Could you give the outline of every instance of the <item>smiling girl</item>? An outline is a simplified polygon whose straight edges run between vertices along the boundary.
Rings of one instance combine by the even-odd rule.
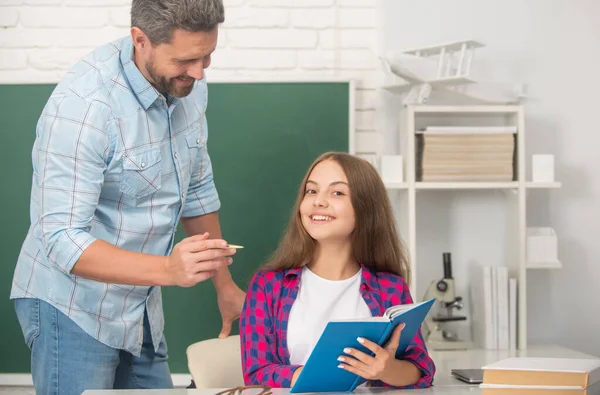
[[[410,277],[408,259],[395,227],[393,214],[386,190],[375,168],[366,161],[348,154],[331,152],[322,155],[312,164],[301,185],[291,221],[283,239],[273,257],[253,278],[250,284],[240,322],[243,373],[246,384],[257,384],[275,387],[292,387],[329,320],[381,316],[388,307],[398,304],[408,304],[413,302],[407,286]],[[431,386],[436,367],[428,354],[419,329],[401,359],[394,358],[403,327],[398,326],[389,343],[382,347],[365,339],[363,344],[374,353],[374,357],[352,348],[340,350],[339,367],[367,379],[370,386],[418,388]]]

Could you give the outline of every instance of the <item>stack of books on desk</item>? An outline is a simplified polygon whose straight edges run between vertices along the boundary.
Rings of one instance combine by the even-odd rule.
[[[480,386],[483,394],[492,395],[540,395],[544,394],[553,395],[595,395],[600,394],[600,359],[545,358],[508,358],[483,367],[483,382]]]
[[[417,181],[436,181],[440,182],[453,181],[512,181],[514,177],[514,160],[516,127],[463,127],[429,127],[416,133],[416,175]]]

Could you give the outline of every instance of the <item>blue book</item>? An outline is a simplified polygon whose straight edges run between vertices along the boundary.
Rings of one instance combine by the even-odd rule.
[[[337,357],[344,355],[343,348],[351,347],[372,355],[373,353],[357,341],[358,336],[365,338],[383,346],[387,343],[396,327],[402,323],[406,324],[401,334],[399,345],[396,352],[396,358],[400,359],[413,339],[436,299],[432,299],[424,302],[404,305],[398,305],[388,308],[383,316],[353,320],[337,320],[328,322],[312,352],[290,392],[295,393],[318,392],[351,392],[367,380],[344,369],[338,368]]]

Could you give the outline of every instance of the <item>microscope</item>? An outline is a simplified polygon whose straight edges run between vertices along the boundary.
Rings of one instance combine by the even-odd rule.
[[[471,341],[460,340],[457,334],[442,326],[447,323],[455,321],[465,321],[467,317],[453,314],[454,309],[461,310],[463,307],[462,297],[455,295],[455,284],[452,275],[452,271],[451,254],[447,252],[443,254],[443,260],[444,278],[432,281],[427,290],[424,300],[429,300],[435,297],[439,312],[437,315],[429,315],[425,318],[423,332],[425,343],[429,349],[438,350],[453,350],[468,349],[474,347]]]

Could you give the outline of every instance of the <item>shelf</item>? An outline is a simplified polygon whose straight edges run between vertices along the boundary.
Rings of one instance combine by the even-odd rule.
[[[462,190],[469,189],[473,190],[492,189],[518,189],[519,183],[515,181],[510,182],[416,182],[414,188],[418,190]],[[526,182],[526,188],[531,189],[554,189],[559,188],[563,185],[559,182],[540,183],[538,182]],[[408,183],[385,183],[386,189],[392,190],[409,189]]]
[[[474,190],[483,189],[515,189],[519,186],[517,182],[416,182],[414,188],[418,190],[457,190],[470,189]],[[385,183],[386,189],[392,190],[405,189],[409,189],[408,183]]]
[[[518,186],[518,182],[415,182],[415,189],[516,189]]]
[[[525,266],[526,269],[561,269],[563,264],[559,261],[555,261],[553,262],[527,262]]]
[[[464,114],[473,113],[518,113],[521,109],[521,107],[517,105],[408,105],[416,113],[460,113]]]
[[[527,188],[536,189],[552,189],[561,188],[562,184],[559,182],[533,182],[529,181],[525,183]]]
[[[404,157],[406,168],[398,168],[398,175],[404,174],[403,182],[386,183],[386,187],[394,201],[399,223],[405,240],[413,274],[410,285],[412,293],[423,295],[434,274],[433,267],[425,267],[432,259],[433,250],[456,250],[458,255],[467,252],[471,261],[485,265],[490,259],[486,244],[495,245],[494,251],[506,251],[505,257],[493,257],[499,261],[504,261],[512,278],[517,279],[517,348],[526,351],[528,340],[528,323],[534,315],[528,315],[528,277],[536,274],[535,270],[554,270],[563,268],[556,255],[527,255],[529,245],[527,213],[529,204],[528,195],[551,191],[562,187],[561,181],[543,182],[534,182],[530,175],[525,147],[526,135],[524,106],[511,103],[485,103],[462,105],[454,97],[451,105],[433,104],[404,104],[400,116],[400,127],[397,151]],[[418,145],[415,137],[419,130],[426,127],[438,127],[444,132],[469,130],[480,126],[487,127],[516,127],[514,155],[517,165],[510,177],[492,179],[479,177],[479,181],[453,180],[439,177],[435,180],[417,182],[417,163]],[[488,226],[483,215],[492,214],[490,220],[497,221],[502,225],[492,233],[479,232],[478,226]],[[470,270],[466,267],[459,266],[461,276]],[[437,93],[450,91],[440,88],[434,89]],[[474,217],[469,221],[462,221],[465,216]],[[469,279],[464,286],[460,282],[459,287],[469,286]],[[434,232],[428,232],[428,227],[434,227]],[[435,224],[440,217],[440,228]],[[501,213],[497,208],[497,204],[502,206]],[[459,232],[451,232],[458,227]]]

